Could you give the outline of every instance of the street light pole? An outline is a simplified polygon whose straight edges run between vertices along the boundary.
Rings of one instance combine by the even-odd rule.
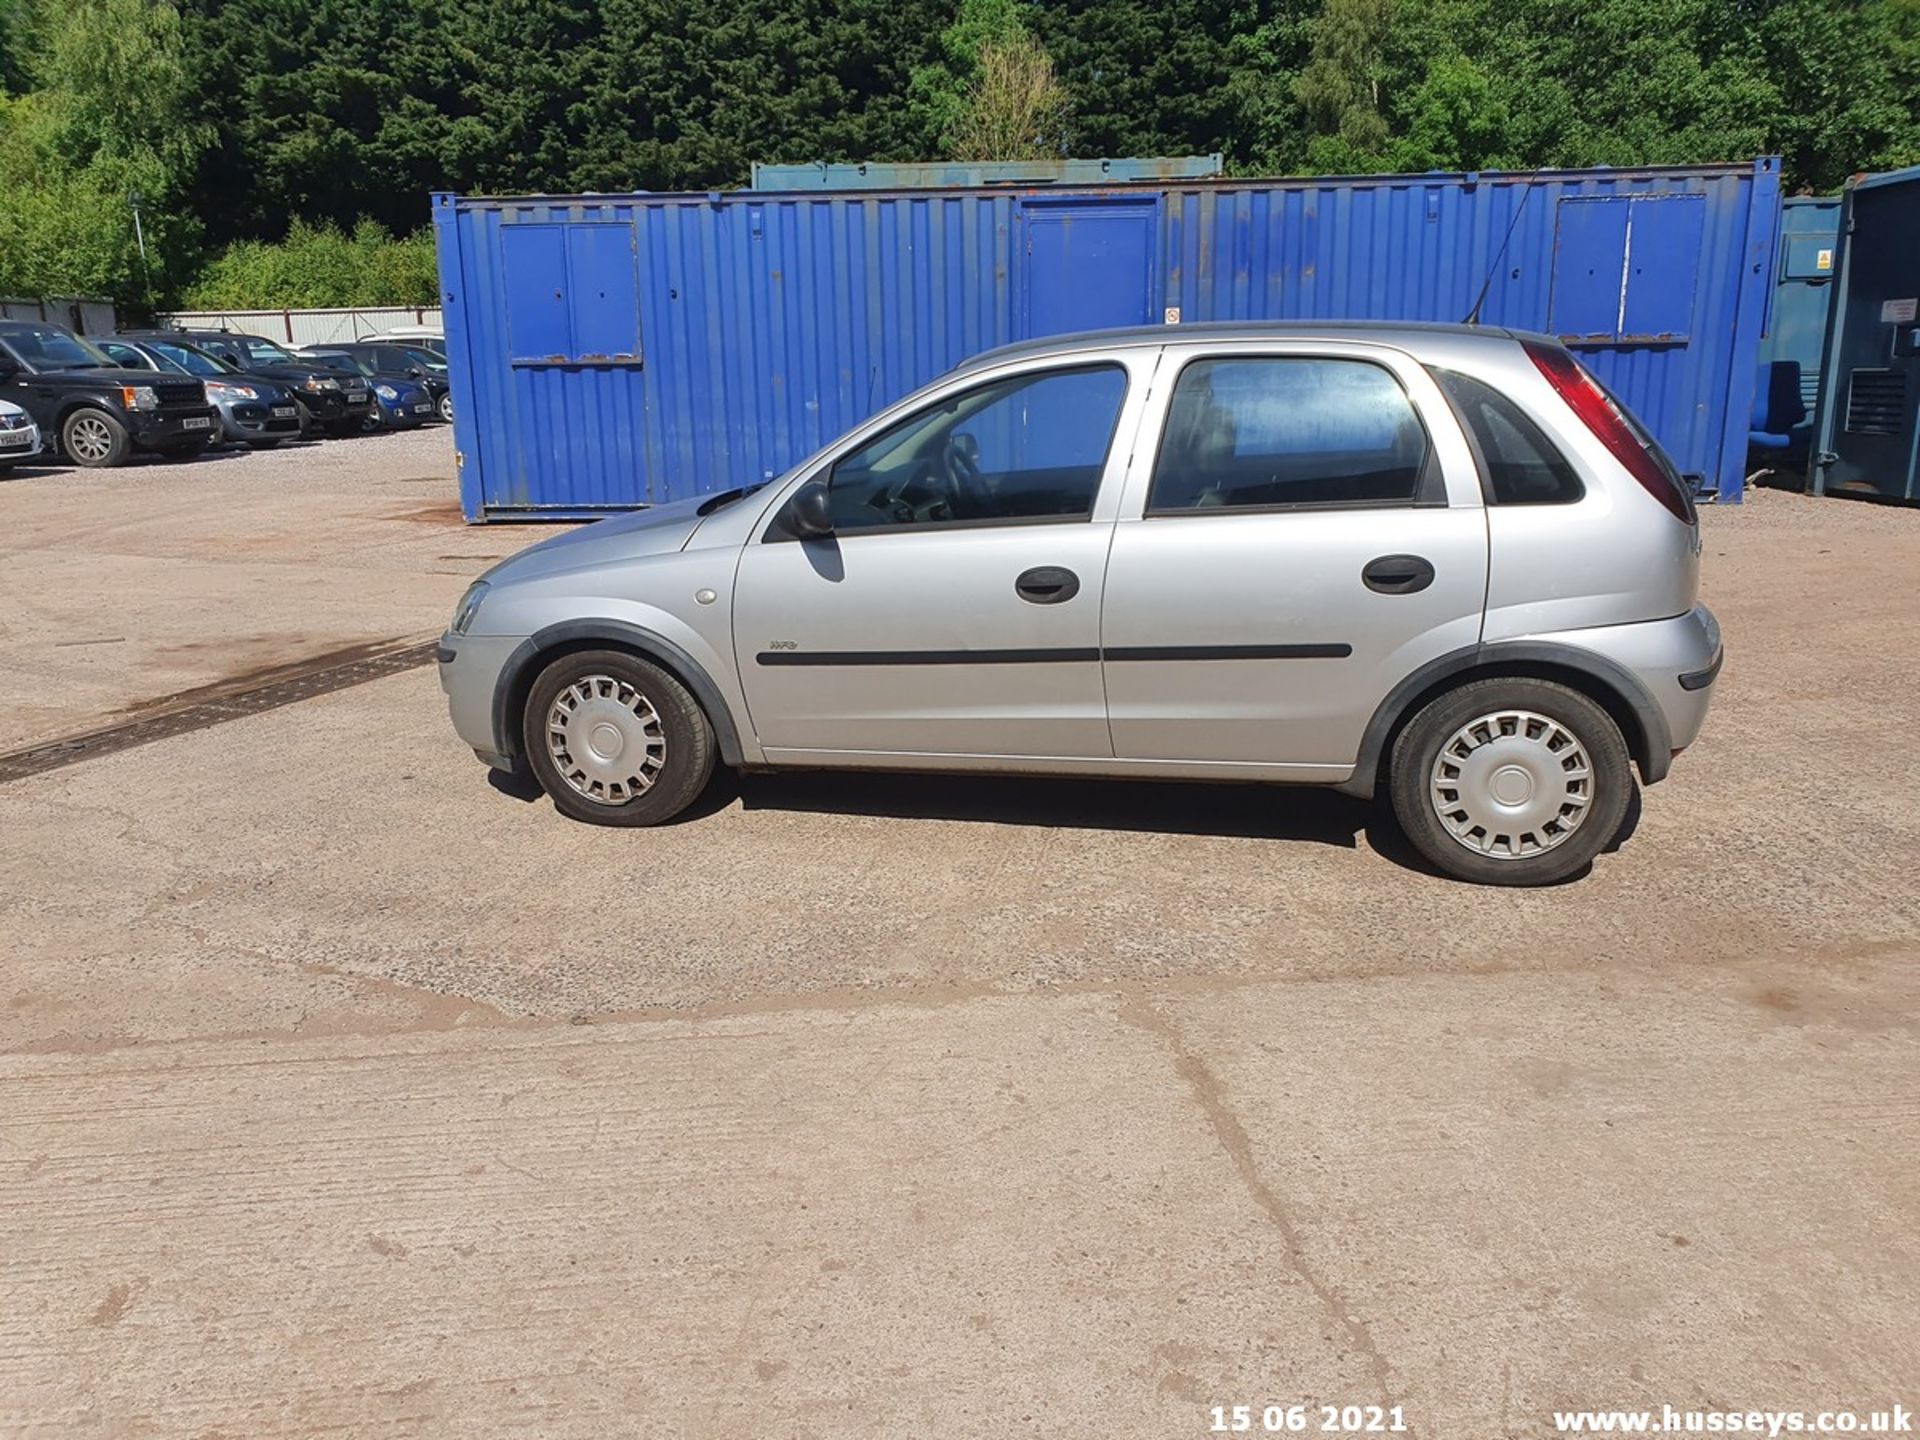
[[[143,288],[150,311],[153,300],[149,270],[140,211],[142,197],[139,191],[130,191],[128,197],[132,213],[138,251],[142,273]]]

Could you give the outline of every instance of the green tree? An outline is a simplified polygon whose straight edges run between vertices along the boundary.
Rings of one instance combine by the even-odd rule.
[[[955,159],[990,161],[1061,157],[1066,152],[1069,100],[1044,49],[1024,29],[1010,36],[989,40],[979,48],[977,77],[966,93],[964,108],[946,134],[947,149]]]
[[[44,6],[28,17],[33,42],[27,67],[32,93],[7,101],[0,119],[0,182],[10,199],[0,212],[0,290],[110,296],[136,308],[151,294],[164,295],[197,259],[199,226],[185,205],[186,183],[204,137],[185,115],[192,82],[178,14],[166,0],[70,0]],[[133,217],[136,196],[144,221],[145,260]]]
[[[1328,0],[1311,27],[1312,55],[1295,84],[1295,93],[1313,129],[1307,157],[1312,168],[1325,172],[1362,171],[1383,168],[1390,132],[1382,110],[1381,87],[1386,70],[1384,53],[1393,16],[1393,0]]]

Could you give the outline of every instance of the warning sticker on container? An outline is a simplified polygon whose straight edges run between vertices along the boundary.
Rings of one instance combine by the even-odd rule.
[[[1176,306],[1164,307],[1164,323],[1168,325],[1178,325],[1181,321],[1181,308]]]
[[[1884,301],[1881,308],[1880,317],[1882,323],[1897,324],[1911,324],[1920,314],[1920,298],[1903,298]]]
[[[1821,248],[1816,251],[1816,270],[1823,272],[1830,271],[1833,267],[1834,252],[1832,248]]]

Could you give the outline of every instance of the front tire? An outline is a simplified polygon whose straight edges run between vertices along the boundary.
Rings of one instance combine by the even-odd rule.
[[[82,407],[69,415],[61,425],[60,436],[62,453],[74,464],[88,468],[111,468],[125,463],[131,451],[131,442],[126,428],[113,416],[102,410]]]
[[[714,769],[716,748],[712,727],[697,701],[675,677],[653,664],[623,651],[593,650],[566,655],[543,670],[532,685],[522,717],[522,746],[532,772],[561,813],[588,823],[616,826],[646,826],[664,823],[684,811],[705,789]]]
[[[449,393],[441,397],[437,404],[437,409],[439,417],[442,421],[449,424],[453,423],[453,404]]]
[[[1490,885],[1535,886],[1557,883],[1581,872],[1614,839],[1624,821],[1633,790],[1630,756],[1618,726],[1596,702],[1566,686],[1540,679],[1499,678],[1467,683],[1432,700],[1402,730],[1393,748],[1388,779],[1393,808],[1403,832],[1422,856],[1451,877]]]

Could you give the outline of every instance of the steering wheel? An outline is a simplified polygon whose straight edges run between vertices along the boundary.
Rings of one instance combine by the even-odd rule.
[[[979,514],[986,508],[982,502],[987,498],[979,459],[980,451],[977,439],[971,433],[959,432],[949,437],[943,456],[943,467],[948,488],[950,505],[956,515],[971,516]]]

